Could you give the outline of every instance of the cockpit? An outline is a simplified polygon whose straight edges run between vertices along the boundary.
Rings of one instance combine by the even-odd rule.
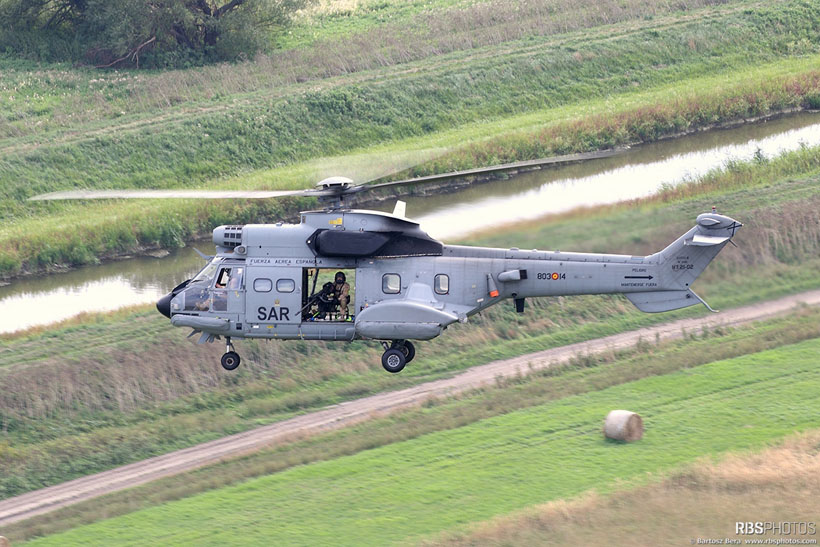
[[[188,284],[184,290],[184,311],[228,311],[228,291],[238,291],[242,289],[245,270],[245,265],[227,262],[221,257],[214,257]]]

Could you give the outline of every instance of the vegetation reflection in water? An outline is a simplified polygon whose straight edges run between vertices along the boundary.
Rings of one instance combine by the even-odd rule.
[[[640,146],[621,155],[563,167],[526,173],[509,180],[480,185],[452,194],[406,199],[408,214],[420,223],[431,236],[447,241],[452,241],[473,232],[515,221],[563,212],[582,206],[607,204],[651,195],[664,187],[673,186],[696,178],[731,161],[748,161],[757,156],[770,158],[804,145],[813,146],[820,143],[820,115],[807,113],[777,119],[768,122],[709,132]]]

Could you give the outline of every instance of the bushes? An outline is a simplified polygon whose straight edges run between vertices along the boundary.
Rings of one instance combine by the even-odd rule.
[[[0,279],[13,277],[18,274],[22,267],[21,261],[19,257],[16,253],[4,252],[0,252]]]
[[[125,0],[5,0],[0,3],[0,19],[9,22],[9,28],[0,32],[0,47],[11,53],[40,60],[87,61],[100,67],[123,66],[184,67],[209,61],[232,60],[255,53],[266,45],[266,33],[286,27],[293,13],[306,5],[307,0],[237,0],[218,2],[185,2],[181,0],[162,0],[155,2],[137,2]]]

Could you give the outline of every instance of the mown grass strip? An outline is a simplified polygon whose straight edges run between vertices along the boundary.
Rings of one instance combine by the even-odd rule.
[[[659,472],[706,454],[756,447],[783,436],[820,425],[820,414],[807,404],[806,395],[820,388],[820,373],[815,364],[820,341],[816,339],[785,347],[705,365],[672,374],[649,378],[484,420],[472,425],[326,462],[313,464],[76,529],[32,543],[61,545],[156,541],[238,542],[247,543],[271,542],[356,544],[404,540],[553,499],[572,496],[594,487],[603,492],[611,491],[618,481],[643,483],[647,472]],[[643,414],[648,431],[642,442],[624,445],[605,441],[600,434],[601,420],[610,409],[626,407]]]
[[[593,491],[571,500],[559,500],[493,519],[465,532],[444,534],[422,541],[423,545],[471,546],[562,545],[627,545],[639,538],[641,543],[656,545],[676,545],[701,538],[743,540],[756,535],[752,541],[813,541],[820,512],[816,503],[816,493],[820,485],[820,461],[817,457],[817,448],[820,443],[820,431],[815,429],[806,433],[789,436],[781,445],[759,452],[730,454],[717,460],[707,457],[672,473],[656,483],[603,496]],[[761,534],[738,534],[734,523],[748,522],[749,514],[765,515],[772,523],[789,522],[802,523],[760,539]]]
[[[684,339],[657,343],[647,339],[634,347],[619,352],[592,356],[581,355],[566,365],[499,382],[496,387],[464,394],[455,399],[431,400],[422,408],[398,412],[390,416],[374,418],[362,424],[339,431],[287,443],[243,458],[165,479],[137,488],[102,497],[8,526],[7,536],[21,540],[62,531],[73,527],[189,496],[308,463],[337,458],[431,433],[460,427],[485,419],[572,395],[590,392],[651,376],[666,374],[700,365],[718,359],[725,359],[791,344],[820,336],[820,309],[803,309],[787,317],[733,329],[720,328],[688,334]]]

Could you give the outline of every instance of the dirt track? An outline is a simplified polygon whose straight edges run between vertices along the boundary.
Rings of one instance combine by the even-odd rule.
[[[284,441],[297,435],[335,429],[366,419],[373,414],[385,413],[417,404],[430,397],[441,397],[495,382],[495,378],[523,374],[564,361],[580,353],[593,353],[632,346],[641,338],[648,340],[679,338],[684,331],[695,331],[704,326],[735,325],[783,314],[799,304],[820,305],[820,289],[694,319],[686,319],[494,362],[469,369],[451,378],[434,381],[398,391],[384,393],[328,407],[322,410],[167,454],[0,501],[0,527],[91,498],[146,483],[159,478],[180,473]]]

